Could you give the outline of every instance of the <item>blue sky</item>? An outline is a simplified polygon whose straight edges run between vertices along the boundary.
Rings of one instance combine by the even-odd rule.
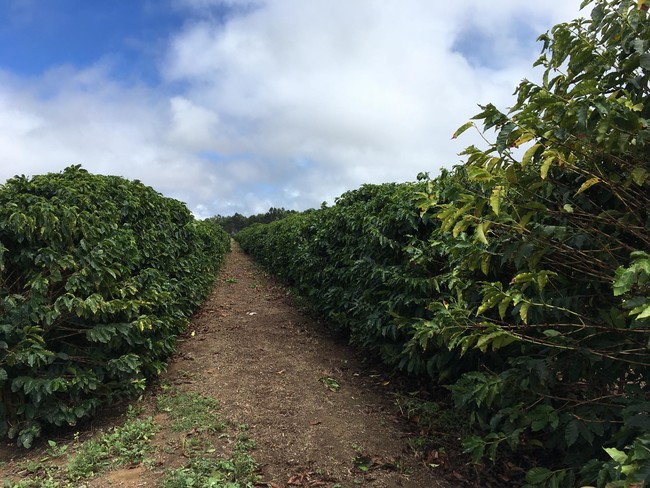
[[[182,13],[167,0],[153,1],[123,0],[0,0],[0,45],[5,46],[0,51],[0,66],[21,75],[32,76],[41,74],[54,66],[68,64],[80,68],[93,64],[102,59],[110,60],[117,75],[126,79],[141,80],[152,83],[160,82],[158,64],[166,49],[166,43],[171,35],[182,27],[184,20]]]
[[[413,180],[420,171],[436,172],[459,162],[458,152],[479,139],[469,133],[459,141],[449,140],[454,130],[477,112],[477,105],[491,102],[505,109],[512,101],[512,92],[520,79],[540,76],[530,68],[540,50],[534,39],[555,24],[578,17],[579,0],[552,0],[545,2],[502,0],[495,2],[424,0],[311,0],[0,0],[0,182],[16,174],[31,175],[59,171],[71,164],[81,164],[90,171],[141,180],[166,195],[183,200],[197,216],[260,213],[272,206],[299,209],[314,207],[364,183]]]

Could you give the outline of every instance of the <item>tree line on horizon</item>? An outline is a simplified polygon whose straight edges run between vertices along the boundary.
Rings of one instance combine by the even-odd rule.
[[[237,213],[229,216],[217,215],[206,219],[217,224],[229,234],[233,236],[245,228],[257,223],[263,224],[267,224],[298,212],[294,210],[288,210],[284,208],[280,208],[270,207],[268,211],[264,213],[260,213],[248,216]]]

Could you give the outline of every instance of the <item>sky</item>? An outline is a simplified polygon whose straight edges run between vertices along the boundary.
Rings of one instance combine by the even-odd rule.
[[[412,181],[423,171],[434,175],[463,161],[459,153],[470,144],[484,145],[477,134],[467,132],[455,141],[450,138],[457,128],[479,112],[479,104],[493,103],[503,111],[514,103],[513,91],[522,79],[540,79],[541,69],[531,67],[542,49],[536,38],[556,24],[590,14],[579,10],[580,0],[549,0],[545,2],[444,0],[0,0],[0,183],[17,174],[34,175],[60,171],[75,163],[91,172],[141,180],[164,195],[183,201],[198,218],[222,215],[262,213],[273,207],[301,210],[333,203],[336,197],[363,184]]]

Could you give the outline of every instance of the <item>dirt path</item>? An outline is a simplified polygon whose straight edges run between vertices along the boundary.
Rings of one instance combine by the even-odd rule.
[[[217,397],[226,416],[249,425],[251,435],[258,445],[253,457],[263,465],[264,478],[282,485],[291,478],[309,473],[334,483],[351,483],[360,476],[354,469],[353,460],[361,455],[371,458],[376,464],[385,468],[370,471],[364,478],[365,485],[381,487],[427,487],[442,486],[431,471],[418,464],[405,453],[404,437],[391,413],[392,407],[386,396],[379,393],[376,383],[361,366],[350,348],[328,337],[288,300],[286,289],[276,284],[235,245],[227,260],[218,284],[194,322],[196,336],[182,347],[180,356],[171,366],[169,375],[193,373],[201,376],[196,381],[200,391]],[[320,378],[333,378],[341,386],[338,391],[330,391]]]
[[[405,436],[391,400],[379,378],[364,368],[359,358],[351,348],[331,337],[293,304],[285,289],[267,275],[235,244],[219,276],[217,285],[179,344],[178,353],[161,379],[161,384],[177,384],[201,394],[215,397],[221,403],[221,414],[234,424],[248,424],[250,437],[257,443],[252,456],[261,466],[262,486],[277,487],[300,486],[351,487],[355,486],[428,488],[450,486],[438,478],[436,471],[426,467],[409,453]],[[88,487],[153,487],[158,484],[156,469],[149,469],[140,465],[103,475],[88,482]],[[179,464],[178,454],[160,449],[155,464],[161,466]],[[157,435],[159,443],[169,442],[175,433],[165,431],[164,418],[158,418],[164,429]]]

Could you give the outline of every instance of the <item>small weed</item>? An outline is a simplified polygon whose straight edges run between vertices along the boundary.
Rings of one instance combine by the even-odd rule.
[[[47,456],[39,461],[31,461],[20,465],[20,469],[34,476],[17,482],[5,481],[2,488],[70,488],[79,486],[78,480],[91,477],[109,468],[141,462],[147,452],[151,452],[150,439],[158,429],[152,418],[140,419],[135,416],[142,410],[129,409],[126,422],[121,427],[115,427],[110,430],[84,442],[80,442],[78,432],[73,443],[75,454],[69,454],[70,444],[59,445],[53,440],[48,441]],[[45,464],[49,459],[61,457],[68,453],[68,461],[65,465]]]
[[[370,456],[364,453],[363,447],[357,444],[352,444],[352,448],[357,454],[352,460],[353,465],[358,469],[364,473],[370,471],[374,464],[374,462]]]
[[[201,458],[191,459],[187,467],[175,469],[170,471],[163,480],[162,484],[162,488],[252,488],[258,479],[254,472],[240,473],[238,470],[237,461],[233,458],[226,460],[218,460]]]
[[[65,444],[59,446],[56,442],[52,440],[48,440],[48,444],[49,446],[46,452],[49,458],[57,458],[63,456],[67,452],[69,445]]]
[[[329,390],[335,392],[339,391],[340,387],[341,387],[339,383],[335,378],[327,376],[319,378],[319,381],[325,385]]]
[[[44,460],[28,460],[19,464],[21,470],[30,474],[37,474],[42,473],[47,471],[47,465],[43,463],[47,460],[47,458]]]
[[[373,466],[373,459],[369,456],[363,455],[359,455],[353,458],[353,463],[356,468],[363,472],[368,472]]]
[[[243,425],[240,429],[240,434],[233,450],[232,457],[225,459],[211,459],[204,457],[208,454],[215,451],[215,449],[206,449],[201,457],[192,457],[186,467],[170,470],[163,480],[161,488],[252,488],[260,478],[256,473],[258,467],[248,451],[255,447],[254,441],[249,438],[247,433],[247,426]]]
[[[50,476],[46,478],[39,478],[33,479],[23,480],[16,482],[9,481],[5,480],[2,486],[4,488],[67,488],[73,486],[66,483],[65,485]]]
[[[111,467],[140,463],[145,455],[151,451],[150,439],[157,432],[158,428],[151,417],[144,419],[131,418],[122,426],[113,428],[97,437],[86,441],[78,446],[76,455],[71,458],[67,466],[67,475],[74,480],[90,477]]]
[[[229,457],[216,458],[218,452],[223,451],[214,443],[217,439],[228,439],[224,424],[217,416],[219,405],[214,398],[202,396],[196,393],[178,391],[170,387],[158,399],[158,408],[169,415],[172,429],[186,434],[183,440],[183,451],[189,460],[187,465],[167,472],[162,482],[162,488],[253,488],[260,478],[257,472],[257,466],[249,452],[255,448],[255,441],[248,435],[248,426],[244,424],[239,426],[232,452]],[[152,450],[150,439],[158,429],[152,418],[140,418],[144,409],[130,407],[124,424],[83,442],[76,433],[74,442],[69,445],[59,445],[54,441],[49,441],[45,459],[23,463],[21,467],[23,474],[28,473],[31,477],[16,482],[4,481],[1,488],[72,488],[81,486],[80,480],[91,478],[101,472],[120,466],[147,463],[146,455]],[[66,455],[68,463],[60,465],[45,462]]]
[[[195,435],[190,433],[185,436],[182,441],[182,447],[183,453],[186,457],[190,458],[197,454],[199,454],[204,451],[211,448],[212,444],[208,438],[204,436],[199,433]]]
[[[240,432],[238,437],[237,442],[235,446],[235,450],[241,452],[250,451],[255,449],[256,445],[255,441],[249,437],[248,432],[248,425],[244,424],[239,426]]]
[[[229,277],[224,280],[225,283],[229,284],[233,284],[238,282],[239,281],[235,278]]]
[[[197,448],[186,454],[190,459],[187,466],[168,471],[163,479],[162,488],[252,488],[259,479],[256,463],[248,452],[255,448],[255,442],[248,436],[248,426],[244,424],[239,426],[239,433],[230,457],[214,459],[210,457],[216,450],[209,442],[209,438],[202,438],[209,443],[202,445],[194,444]],[[194,416],[200,418],[202,408],[204,413],[208,413],[217,407],[216,401],[192,394],[191,399],[181,397],[179,403],[183,405],[195,406]],[[198,421],[196,425],[188,425],[189,430],[195,430],[197,425],[205,425],[205,421]],[[196,444],[198,438],[191,436],[187,440]],[[182,394],[177,394],[174,398],[177,402]],[[227,438],[226,434],[220,434],[218,438]],[[167,405],[168,399],[163,401],[163,405]],[[223,424],[218,424],[223,428]]]

